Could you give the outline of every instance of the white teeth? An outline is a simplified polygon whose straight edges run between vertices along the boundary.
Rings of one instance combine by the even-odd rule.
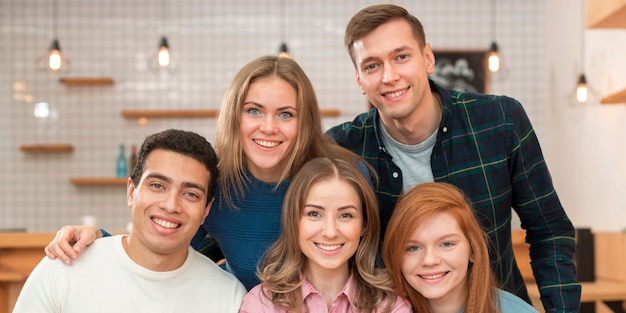
[[[323,250],[328,251],[333,251],[340,248],[342,246],[341,244],[333,245],[330,246],[321,244],[316,244],[317,246]]]
[[[170,222],[160,219],[156,218],[152,218],[153,222],[165,228],[174,229],[174,228],[178,228],[181,225],[179,224]]]
[[[441,274],[431,275],[418,275],[421,277],[425,279],[436,279],[444,276],[447,273],[439,273]]]
[[[270,141],[258,140],[254,140],[257,144],[263,146],[263,147],[267,147],[269,148],[277,146],[279,143],[280,142]]]
[[[393,98],[401,96],[405,91],[406,90],[401,90],[403,91],[399,91],[392,93],[387,93],[386,96],[387,97]]]

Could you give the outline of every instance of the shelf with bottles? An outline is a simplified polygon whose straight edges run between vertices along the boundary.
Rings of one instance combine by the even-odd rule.
[[[72,152],[74,147],[70,144],[62,143],[54,143],[52,144],[28,144],[20,146],[20,150],[26,153],[35,153],[66,152]]]
[[[122,117],[127,118],[198,118],[217,117],[220,111],[216,109],[206,109],[202,110],[198,109],[188,109],[186,110],[124,110],[120,113]],[[341,115],[341,111],[338,109],[326,108],[328,109],[320,109],[320,113],[322,117],[332,117]]]
[[[126,155],[126,150],[124,145],[120,143],[118,155],[116,159],[116,177],[74,177],[70,178],[70,183],[79,186],[126,186],[129,177],[137,162],[137,145],[131,145],[130,154]]]

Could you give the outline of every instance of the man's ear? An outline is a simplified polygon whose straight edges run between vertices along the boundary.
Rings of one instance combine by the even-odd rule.
[[[436,62],[434,53],[431,48],[429,43],[426,43],[422,53],[425,60],[426,68],[428,74],[430,74],[434,73],[435,65]]]
[[[131,209],[134,201],[134,192],[136,189],[134,183],[130,177],[129,177],[127,181],[127,206]]]

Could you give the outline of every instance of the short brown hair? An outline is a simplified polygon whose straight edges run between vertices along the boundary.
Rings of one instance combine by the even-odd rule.
[[[420,48],[424,48],[426,41],[423,26],[419,20],[402,7],[390,4],[379,4],[370,6],[363,9],[354,15],[349,22],[346,28],[344,42],[346,48],[351,58],[354,65],[356,66],[353,54],[353,48],[354,42],[369,34],[381,25],[396,19],[404,19],[411,27],[415,38],[418,42]]]

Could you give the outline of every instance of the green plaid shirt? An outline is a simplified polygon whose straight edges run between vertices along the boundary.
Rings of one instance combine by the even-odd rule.
[[[530,302],[524,282],[516,263],[511,244],[511,227],[512,209],[516,211],[527,234],[525,239],[530,245],[531,265],[547,312],[579,312],[581,286],[577,283],[574,259],[575,247],[575,231],[556,194],[534,130],[523,108],[519,102],[509,97],[458,92],[444,89],[430,80],[431,90],[440,94],[443,104],[442,117],[435,145],[431,157],[431,165],[435,181],[451,183],[463,190],[469,196],[478,219],[491,239],[490,252],[492,267],[503,288]],[[354,120],[331,128],[328,132],[338,143],[361,156],[373,166],[379,176],[379,182],[376,191],[379,202],[383,233],[402,190],[402,172],[385,149],[379,130],[379,118],[377,109],[356,116]]]

